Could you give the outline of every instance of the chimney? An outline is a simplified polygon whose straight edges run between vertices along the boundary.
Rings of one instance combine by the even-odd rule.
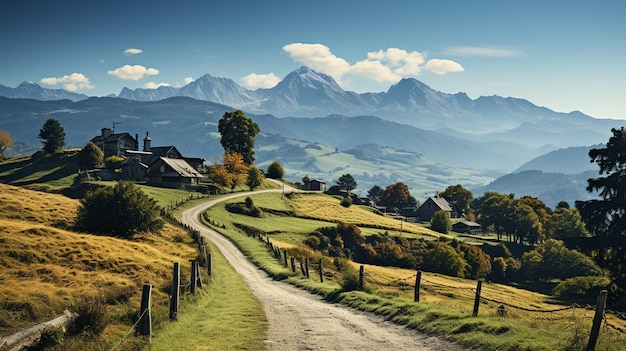
[[[136,151],[139,151],[138,135],[136,132],[135,136],[135,140],[137,143]]]
[[[109,128],[103,128],[102,127],[101,132],[103,139],[105,139],[112,135],[113,133],[111,129]]]
[[[148,132],[146,132],[146,137],[144,139],[144,152],[150,152],[151,142],[151,138],[149,136]]]

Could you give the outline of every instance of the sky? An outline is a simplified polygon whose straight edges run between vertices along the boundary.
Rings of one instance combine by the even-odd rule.
[[[471,99],[493,95],[522,98],[559,112],[581,111],[596,118],[626,119],[626,3],[622,0],[435,1],[397,0],[376,1],[308,0],[271,1],[98,0],[3,0],[0,4],[0,85],[15,87],[25,81],[32,81],[46,88],[67,90],[92,96],[118,95],[123,88],[155,88],[162,85],[181,87],[206,74],[231,79],[248,89],[269,88],[303,65],[333,77],[344,90],[358,92],[383,92],[403,78],[415,78],[443,93],[465,92]]]

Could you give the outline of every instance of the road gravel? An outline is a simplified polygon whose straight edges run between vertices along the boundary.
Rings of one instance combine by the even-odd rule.
[[[385,320],[379,316],[350,308],[343,305],[326,302],[320,297],[286,283],[274,280],[248,260],[229,239],[202,224],[198,216],[207,208],[221,201],[246,195],[246,193],[240,193],[220,198],[201,204],[182,213],[182,221],[197,230],[215,245],[244,280],[263,305],[269,324],[266,342],[269,350],[284,351],[309,350],[363,350],[461,351],[466,349],[439,337],[429,336]],[[265,190],[260,192],[278,192],[283,190]]]

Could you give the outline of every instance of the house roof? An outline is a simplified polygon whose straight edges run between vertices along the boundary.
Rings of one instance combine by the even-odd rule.
[[[452,208],[451,208],[449,203],[443,198],[439,197],[430,197],[425,203],[429,200],[433,201],[441,210],[448,211],[452,212]]]
[[[453,225],[462,225],[470,227],[481,227],[481,225],[475,222],[467,220],[461,220],[459,221]]]
[[[173,169],[175,173],[179,176],[189,178],[201,178],[204,176],[201,174],[188,164],[185,160],[179,159],[175,159],[160,157],[160,161],[161,160]]]
[[[105,138],[101,135],[95,137],[90,140],[90,141],[95,142],[106,142],[104,143],[112,142],[116,141],[125,137],[129,137],[135,141],[134,137],[129,134],[130,133],[124,132],[126,133],[120,133],[112,134]]]

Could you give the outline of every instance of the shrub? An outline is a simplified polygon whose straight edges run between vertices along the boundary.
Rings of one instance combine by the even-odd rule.
[[[439,242],[433,242],[429,244],[429,248],[423,258],[424,262],[423,263],[424,270],[463,278],[468,264],[460,253],[447,243]]]
[[[275,179],[282,179],[284,175],[284,171],[283,166],[277,161],[273,161],[268,167],[266,175],[268,178]]]
[[[113,171],[117,169],[121,168],[124,161],[124,158],[113,155],[105,159],[105,167],[109,170]]]
[[[103,154],[102,150],[92,142],[90,140],[81,150],[78,154],[78,160],[79,164],[84,165],[90,167],[95,167],[103,162]]]
[[[452,228],[452,227],[448,212],[442,210],[435,212],[431,220],[431,229],[440,233],[447,234]]]
[[[85,300],[75,306],[74,310],[78,315],[68,329],[68,333],[71,335],[77,335],[83,333],[87,333],[91,336],[100,336],[110,321],[105,304],[100,302],[90,301]]]
[[[102,187],[93,191],[89,191],[81,201],[81,205],[78,210],[77,221],[77,228],[93,233],[122,237],[129,237],[138,232],[157,232],[163,227],[164,222],[160,217],[161,208],[157,206],[156,201],[143,193],[139,187],[129,181],[120,181],[113,187]]]
[[[557,296],[572,298],[587,298],[592,300],[597,297],[600,291],[610,284],[610,279],[607,277],[599,276],[580,276],[578,277],[569,278],[561,282],[553,289],[552,293]]]
[[[340,203],[341,205],[342,206],[347,208],[351,206],[353,202],[353,201],[351,197],[343,197]]]

